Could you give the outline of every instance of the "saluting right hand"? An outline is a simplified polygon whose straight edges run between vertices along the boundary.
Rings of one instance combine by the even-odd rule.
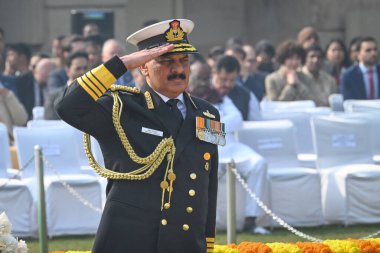
[[[150,49],[146,49],[139,51],[133,53],[128,55],[123,56],[120,58],[123,62],[126,68],[130,70],[141,66],[147,62],[161,55],[169,52],[174,49],[174,45],[172,44],[168,44]]]

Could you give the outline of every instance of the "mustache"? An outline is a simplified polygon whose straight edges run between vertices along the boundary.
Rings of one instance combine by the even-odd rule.
[[[178,78],[184,80],[186,79],[186,75],[182,73],[178,73],[180,74],[173,74],[167,77],[169,78],[166,78],[170,81],[175,79]]]

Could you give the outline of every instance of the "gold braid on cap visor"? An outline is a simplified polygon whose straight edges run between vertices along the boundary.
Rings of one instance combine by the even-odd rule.
[[[143,180],[149,178],[157,169],[162,163],[165,157],[167,158],[167,164],[163,181],[161,181],[160,186],[162,189],[162,202],[161,209],[162,211],[165,200],[165,192],[168,191],[168,196],[167,203],[170,204],[171,194],[173,190],[173,183],[176,178],[173,169],[173,165],[176,149],[172,137],[165,138],[160,142],[152,153],[146,157],[139,157],[134,150],[129,141],[120,123],[121,112],[123,108],[123,104],[119,96],[119,91],[125,91],[126,87],[113,85],[111,87],[111,92],[114,102],[112,112],[112,118],[114,126],[124,148],[133,162],[144,165],[140,168],[129,172],[120,173],[106,168],[97,163],[92,153],[90,135],[86,133],[84,135],[84,147],[86,155],[90,165],[99,175],[108,179],[125,180]],[[140,90],[128,90],[129,92],[140,93]]]
[[[184,43],[180,43],[178,44],[173,44],[175,48],[170,52],[174,52],[187,51],[195,52],[198,50],[190,44]]]

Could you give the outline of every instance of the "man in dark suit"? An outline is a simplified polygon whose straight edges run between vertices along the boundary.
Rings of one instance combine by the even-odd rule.
[[[64,92],[65,88],[73,82],[79,77],[86,73],[89,69],[89,57],[87,53],[80,51],[72,53],[67,57],[65,69],[68,77],[69,78],[66,84],[66,86],[58,88],[58,89],[53,91],[48,94],[45,100],[44,107],[44,119],[49,120],[58,120],[60,119],[56,112],[54,108],[55,101],[59,98],[62,92]]]
[[[219,113],[213,106],[200,99],[194,98],[184,92],[188,84],[190,67],[188,54],[198,52],[187,40],[187,35],[191,32],[194,24],[189,20],[180,19],[164,21],[140,30],[127,38],[128,42],[139,47],[138,52],[120,57],[115,56],[110,60],[80,77],[66,89],[56,104],[56,109],[60,117],[75,127],[94,136],[98,141],[103,152],[106,170],[95,165],[96,170],[109,179],[107,187],[107,199],[93,248],[94,253],[142,252],[147,253],[198,253],[213,252],[215,232],[218,154],[216,143],[223,143],[224,139],[223,131],[224,127],[219,121]],[[111,86],[111,84],[127,71],[139,67],[147,81],[147,85],[140,90],[135,87]]]
[[[341,85],[341,91],[345,100],[348,99],[380,99],[380,71],[379,66],[377,63],[377,44],[375,39],[371,37],[363,37],[358,45],[359,49],[358,57],[359,63],[350,67],[347,71],[343,73]]]
[[[252,50],[248,56],[246,52],[242,47],[236,45],[228,49],[227,49],[225,54],[235,57],[238,61],[240,66],[240,72],[238,76],[238,82],[240,82],[240,85],[246,88],[251,91],[258,101],[261,101],[264,96],[265,92],[265,74],[257,71],[253,73],[252,63],[248,63],[252,65],[246,66],[248,65],[247,61],[253,61],[255,56],[253,52],[253,47],[248,46]]]
[[[86,51],[86,45],[85,40],[82,36],[73,34],[75,35],[69,35],[62,39],[62,53],[63,61],[65,62],[67,58],[71,53],[79,51]],[[60,66],[62,67],[55,70],[50,73],[47,82],[47,90],[49,93],[54,91],[62,87],[66,86],[68,79],[68,77],[66,71],[65,66]]]
[[[49,59],[41,59],[37,64],[34,70],[21,75],[16,78],[16,83],[17,95],[20,101],[23,105],[28,113],[28,118],[29,120],[33,118],[32,112],[34,107],[44,105],[44,101],[48,95],[47,86],[46,84],[49,73],[55,69],[56,67],[55,63]]]

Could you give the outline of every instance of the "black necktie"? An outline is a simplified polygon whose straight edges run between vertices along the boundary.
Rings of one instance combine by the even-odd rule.
[[[181,111],[179,110],[177,105],[180,100],[178,99],[171,99],[166,102],[166,103],[169,107],[172,112],[173,112],[175,124],[176,131],[174,132],[177,132],[180,127],[181,126],[183,121],[183,117]]]

